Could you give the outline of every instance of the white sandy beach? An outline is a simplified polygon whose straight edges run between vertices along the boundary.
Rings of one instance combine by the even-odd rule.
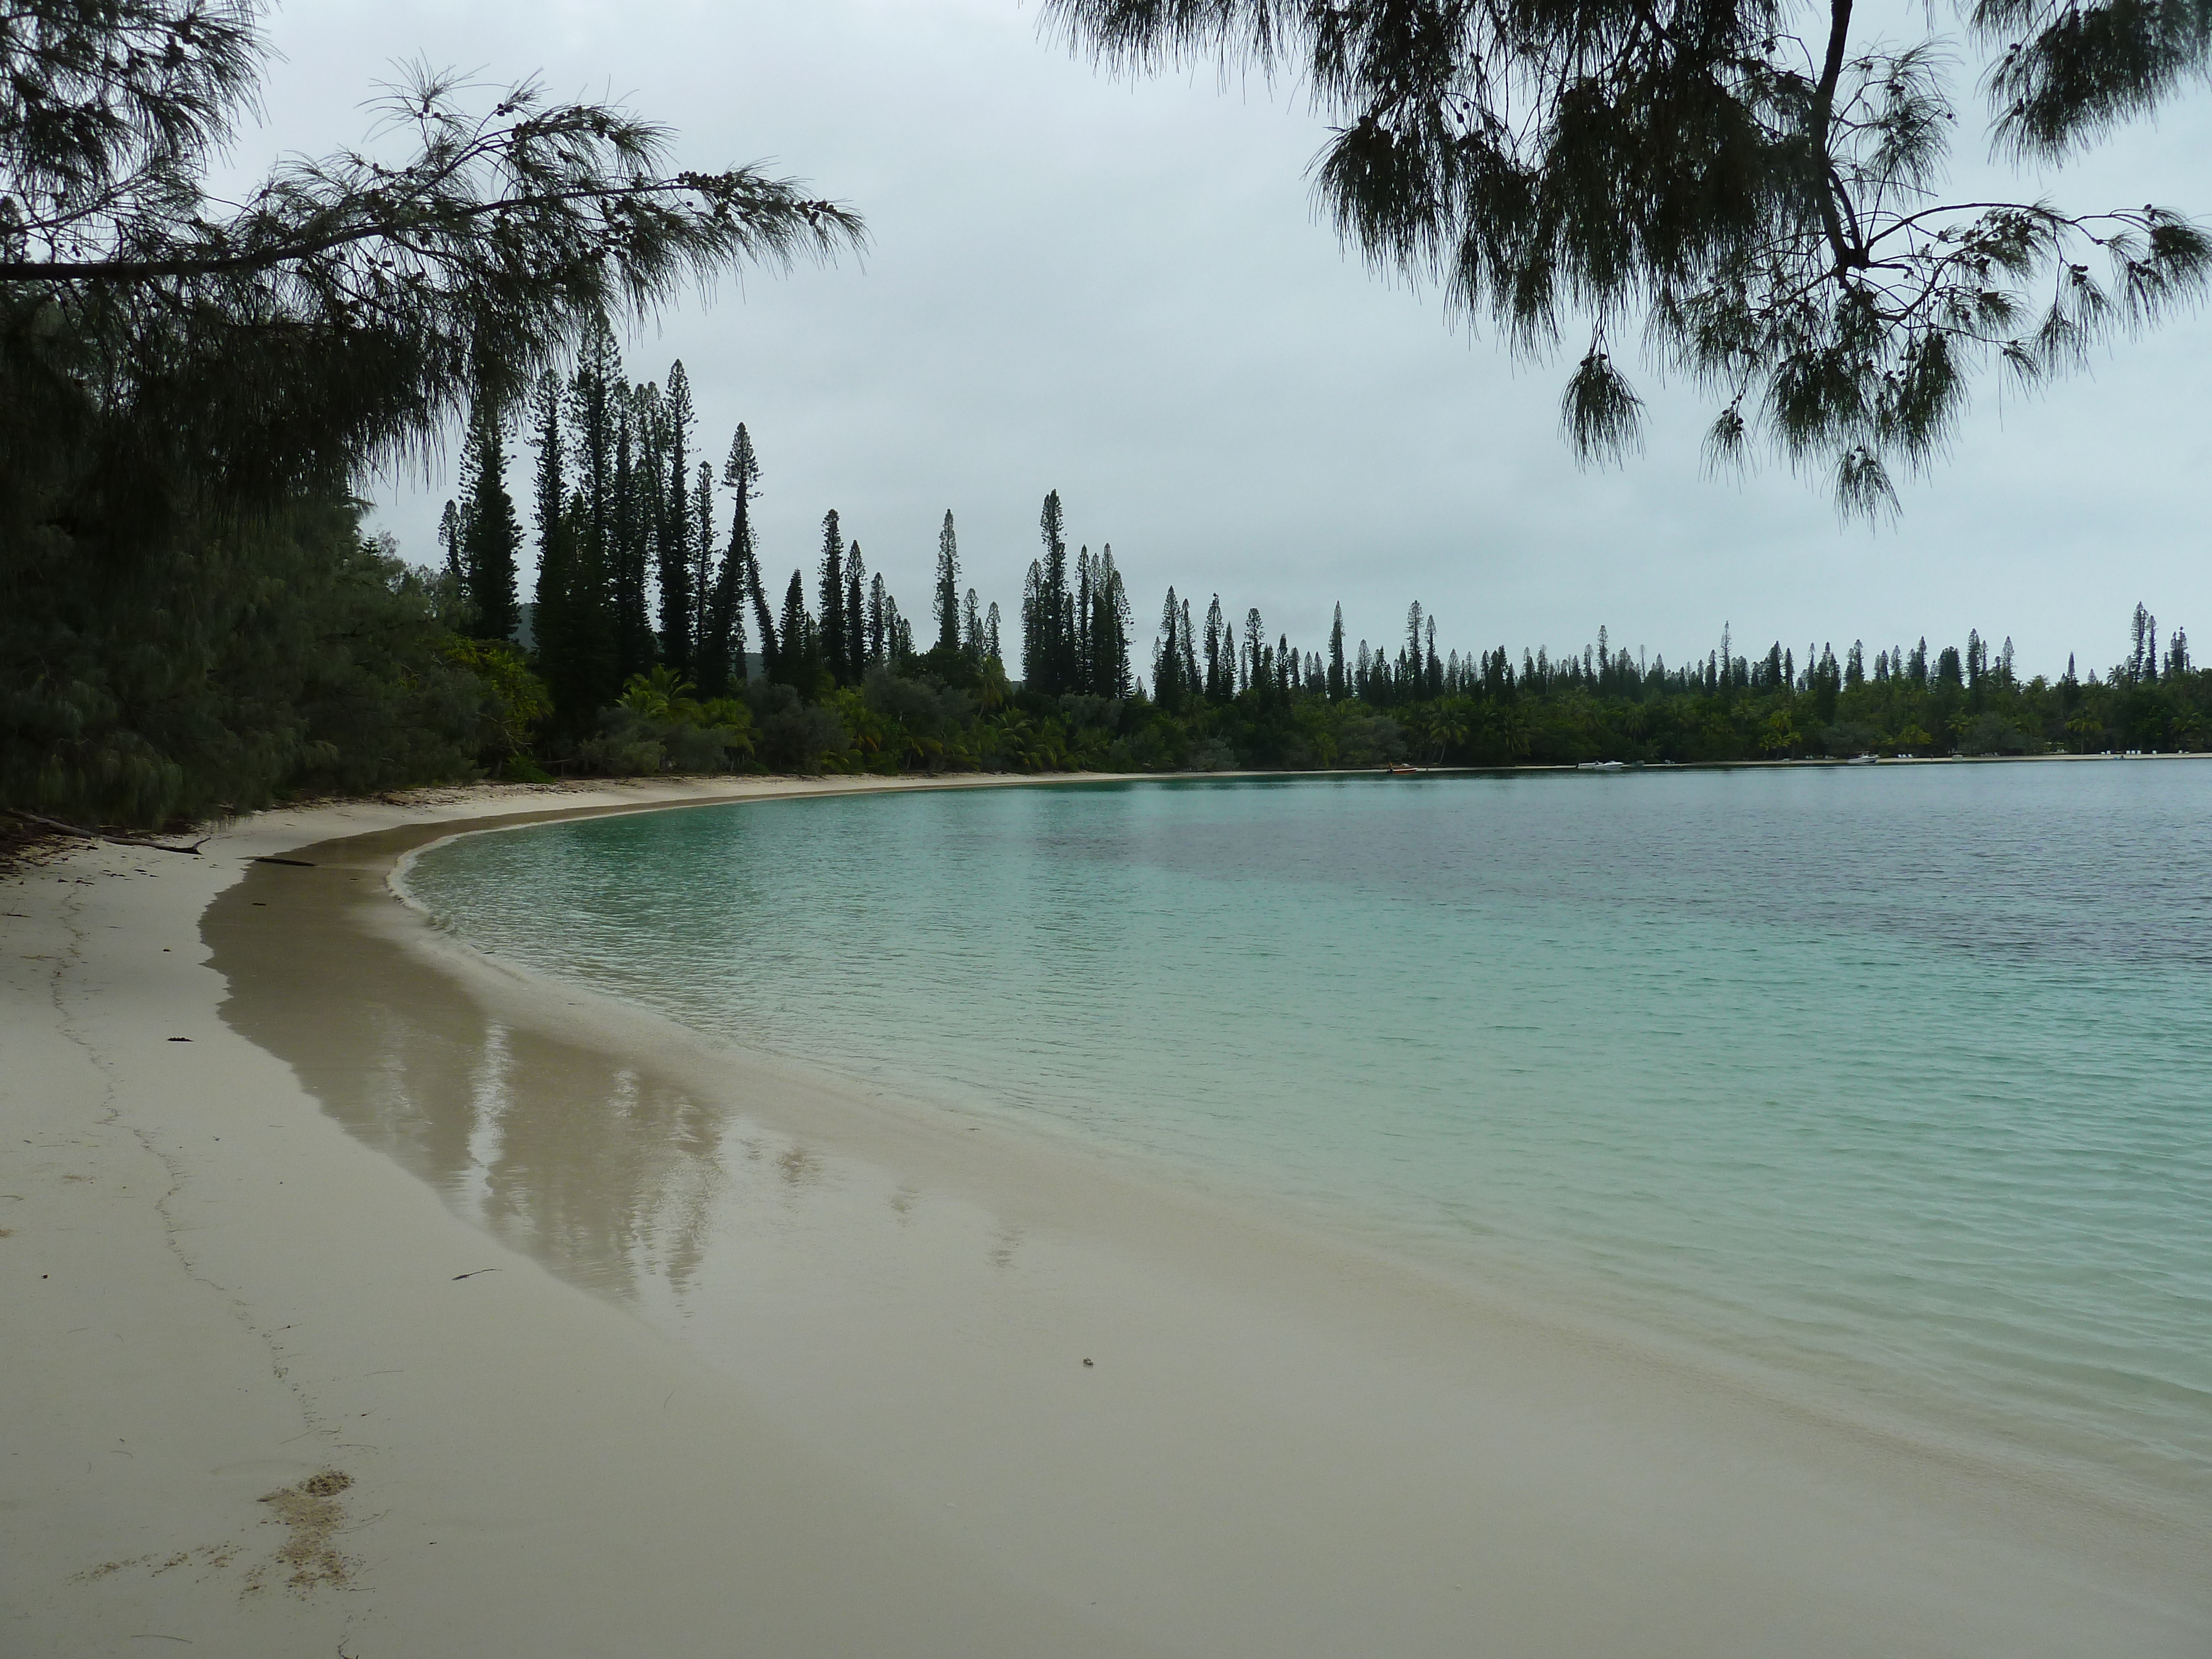
[[[832,787],[754,782],[471,793],[259,814],[216,835],[197,858],[104,843],[1,881],[0,1389],[0,1656],[136,1656],[182,1645],[228,1656],[1198,1655],[2197,1656],[2212,1651],[2206,1529],[1832,1418],[1508,1304],[1355,1244],[1085,1152],[728,1050],[581,992],[502,971],[436,936],[382,885],[395,857],[445,826],[546,809],[611,809]],[[411,1140],[410,1095],[460,1087],[494,1026],[512,1090],[555,1104],[532,1156],[568,1206],[558,1247],[459,1184],[466,1154]],[[760,1192],[739,1314],[694,1331],[623,1277],[639,1250],[683,1250],[663,1144],[689,1135],[684,1170]],[[608,1127],[609,1090],[674,1103]]]

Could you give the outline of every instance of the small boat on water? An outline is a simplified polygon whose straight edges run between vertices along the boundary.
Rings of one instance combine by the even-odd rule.
[[[1389,775],[1395,776],[1419,776],[1426,769],[1409,763],[1395,763],[1389,768]]]
[[[1577,769],[1606,772],[1614,772],[1626,769],[1626,763],[1617,761],[1597,761],[1577,763]]]

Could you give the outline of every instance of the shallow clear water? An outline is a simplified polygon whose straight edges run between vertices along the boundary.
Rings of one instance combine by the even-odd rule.
[[[2115,763],[1094,785],[786,801],[580,821],[461,839],[417,860],[408,884],[431,910],[480,947],[650,1006],[705,1031],[879,1079],[908,1096],[1035,1119],[1322,1210],[1422,1250],[1487,1261],[1686,1341],[1839,1388],[1872,1405],[2171,1496],[2212,1494],[2212,764]]]

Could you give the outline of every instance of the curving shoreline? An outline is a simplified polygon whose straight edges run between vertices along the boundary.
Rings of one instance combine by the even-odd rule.
[[[2212,1624],[2188,1540],[2075,1512],[1707,1396],[1629,1360],[1471,1316],[1362,1256],[1126,1180],[1101,1160],[919,1116],[685,1042],[665,1028],[465,961],[380,892],[397,850],[513,811],[513,793],[265,815],[219,836],[206,863],[97,848],[10,881],[7,1052],[29,1057],[0,1181],[9,1327],[39,1358],[0,1379],[0,1406],[52,1434],[13,1455],[0,1577],[12,1652],[102,1652],[143,1632],[179,1635],[235,1652],[947,1652],[2066,1653],[2200,1652]],[[447,1120],[403,1103],[473,1084],[488,1024],[544,1059],[544,1088],[573,1087],[581,1144],[529,1150],[564,1203],[505,1235],[525,1246],[550,1215],[616,1241],[599,1262],[678,1247],[583,1174],[621,1149],[591,1103],[625,1074],[682,1101],[652,1127],[717,1142],[723,1175],[760,1191],[756,1288],[708,1358],[665,1339],[671,1311],[611,1282],[587,1296],[507,1243]],[[351,1590],[245,1579],[281,1540],[260,1498],[331,1467],[352,1476],[332,1537]],[[759,796],[682,787],[565,793],[558,814]],[[371,840],[307,872],[241,861],[350,836]],[[202,912],[208,926],[232,985],[199,959]]]

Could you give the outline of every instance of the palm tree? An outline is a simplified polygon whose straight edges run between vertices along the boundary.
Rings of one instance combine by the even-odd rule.
[[[1778,710],[1770,715],[1761,728],[1759,740],[1762,751],[1771,756],[1785,756],[1795,750],[1802,739],[1790,714],[1785,710]]]
[[[665,664],[629,678],[617,705],[654,720],[697,722],[702,714],[701,706],[691,696],[696,688]]]
[[[1430,713],[1426,720],[1426,736],[1435,746],[1434,761],[1440,763],[1448,749],[1464,744],[1468,737],[1469,728],[1463,710],[1451,704],[1441,704]]]

